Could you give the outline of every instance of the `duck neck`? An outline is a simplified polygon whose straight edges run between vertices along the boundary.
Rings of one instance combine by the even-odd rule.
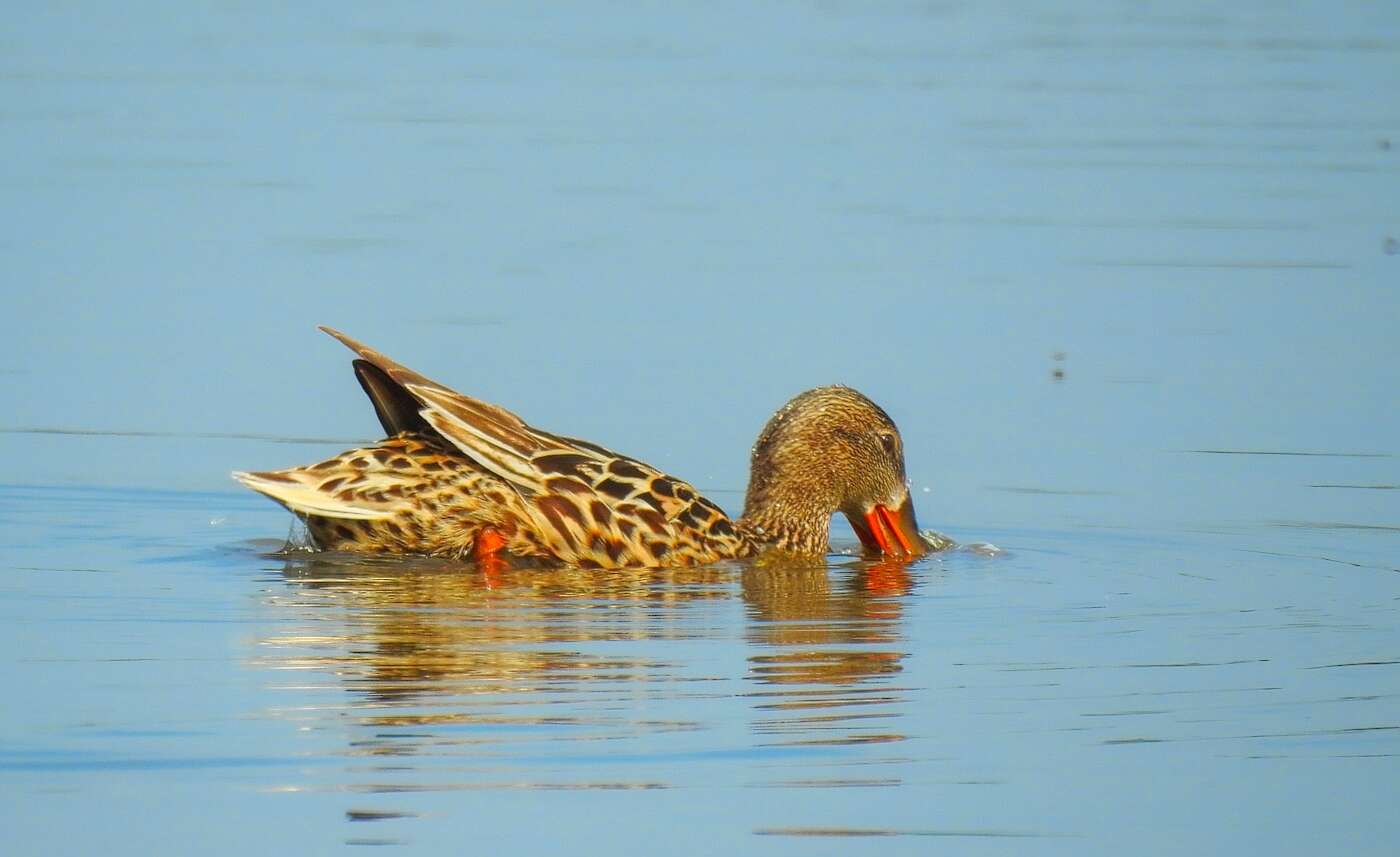
[[[825,511],[808,497],[793,494],[756,491],[750,486],[743,515],[738,523],[743,531],[747,532],[752,540],[765,546],[803,554],[825,554],[829,549],[829,535],[831,512]]]

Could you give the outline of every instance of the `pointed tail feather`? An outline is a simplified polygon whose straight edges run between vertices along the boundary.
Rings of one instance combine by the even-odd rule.
[[[298,477],[298,471],[249,472],[235,471],[231,476],[247,487],[271,498],[297,513],[326,517],[365,520],[383,519],[393,515],[390,511],[340,500]]]

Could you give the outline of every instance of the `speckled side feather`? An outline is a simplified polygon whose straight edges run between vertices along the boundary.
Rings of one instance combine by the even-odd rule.
[[[468,556],[486,527],[504,536],[506,553],[585,567],[678,566],[701,564],[748,553],[749,547],[724,512],[686,483],[638,461],[593,444],[540,431],[507,410],[452,391],[340,333],[326,329],[368,363],[417,404],[423,426],[394,435],[372,448],[351,450],[317,464],[271,472],[234,474],[248,487],[272,497],[303,517],[317,545],[329,549]],[[413,423],[403,412],[403,403],[384,402],[365,384],[387,430]]]

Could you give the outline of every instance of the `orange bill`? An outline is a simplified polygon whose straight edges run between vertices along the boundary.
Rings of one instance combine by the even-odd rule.
[[[906,495],[904,500],[894,511],[884,504],[878,504],[866,511],[861,519],[849,517],[853,528],[865,547],[886,556],[906,556],[910,558],[919,556],[927,551],[926,544],[919,533],[911,499]]]

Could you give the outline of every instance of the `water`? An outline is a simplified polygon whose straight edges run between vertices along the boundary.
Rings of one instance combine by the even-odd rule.
[[[8,853],[331,851],[359,844],[421,851],[843,853],[1393,853],[1400,833],[1391,804],[1400,747],[1400,351],[1396,334],[1400,180],[1400,15],[1383,3],[1181,6],[1079,2],[1050,11],[1037,4],[586,5],[394,11],[56,6],[19,11],[0,24],[0,192],[3,196],[0,469],[0,774]],[[842,380],[884,404],[903,429],[920,523],[1005,552],[949,551],[901,569],[834,554],[825,566],[779,573],[733,564],[682,572],[484,576],[471,568],[279,555],[289,516],[227,481],[228,470],[301,464],[376,433],[342,349],[313,330],[330,323],[445,383],[515,409],[544,428],[603,442],[691,480],[732,512],[740,505],[748,447],[770,411],[802,388]]]

